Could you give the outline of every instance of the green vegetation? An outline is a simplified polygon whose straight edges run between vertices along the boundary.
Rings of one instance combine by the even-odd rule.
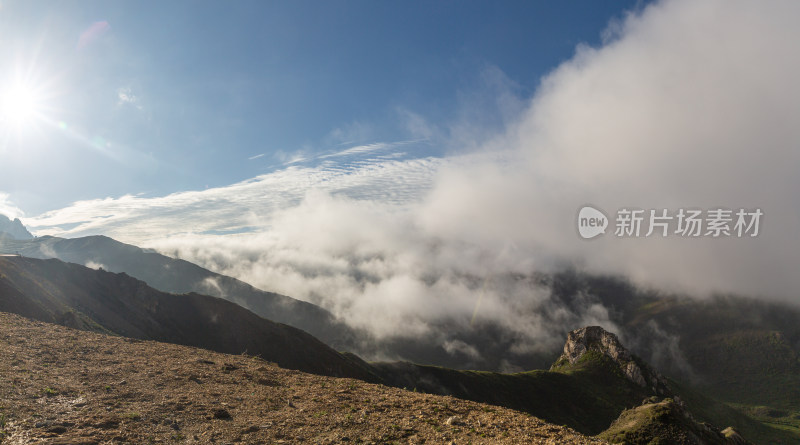
[[[408,384],[401,379],[414,377],[421,391],[444,394],[524,411],[551,423],[567,426],[585,434],[598,435],[613,442],[666,444],[679,443],[686,431],[705,431],[699,423],[687,421],[682,414],[677,417],[673,401],[655,396],[649,389],[638,386],[625,377],[617,364],[600,352],[589,350],[574,365],[564,361],[556,362],[550,371],[533,371],[511,374],[476,371],[462,371],[430,366],[408,365],[400,369],[395,365],[376,365],[395,386]],[[706,396],[688,385],[668,380],[667,389],[670,394],[678,395],[698,422],[706,422],[721,429],[732,427],[747,439],[755,443],[776,444],[796,443],[798,435],[789,430],[800,422],[800,416],[790,419],[788,411],[784,417],[770,419],[774,423],[764,424],[761,419]],[[642,408],[643,399],[649,403]],[[433,407],[435,413],[443,408]]]
[[[600,434],[599,437],[613,443],[638,444],[653,444],[690,445],[696,443],[691,439],[691,435],[703,438],[705,443],[720,443],[714,440],[714,434],[703,430],[703,426],[692,421],[686,417],[671,398],[658,403],[650,403],[624,411],[609,429]]]
[[[513,374],[506,374],[478,371],[462,371],[430,366],[415,366],[405,374],[398,373],[396,368],[387,368],[386,379],[397,379],[405,375],[417,375],[417,387],[426,392],[450,394],[454,396],[495,405],[501,405],[529,413],[552,423],[568,426],[585,434],[598,434],[607,428],[625,408],[637,405],[648,393],[625,378],[614,363],[601,353],[589,352],[575,366],[563,366],[556,372],[538,370]],[[403,385],[401,381],[394,381],[395,386]]]

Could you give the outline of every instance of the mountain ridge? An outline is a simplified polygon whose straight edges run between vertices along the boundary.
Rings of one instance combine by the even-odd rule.
[[[21,254],[28,257],[44,259],[57,258],[63,261],[101,268],[108,271],[125,273],[144,281],[160,291],[171,293],[185,293],[194,292],[231,301],[267,319],[296,327],[309,333],[338,350],[352,350],[359,336],[366,335],[355,331],[337,319],[328,311],[315,305],[283,295],[258,289],[237,279],[212,272],[188,261],[168,257],[154,251],[123,243],[102,235],[70,239],[46,236],[30,240],[0,240],[0,252]]]
[[[0,257],[0,310],[79,329],[149,340],[157,340],[211,349],[221,352],[260,355],[285,367],[326,375],[357,377],[367,380],[375,380],[364,362],[349,355],[342,355],[302,330],[264,319],[234,303],[214,297],[197,294],[169,294],[153,289],[142,281],[124,274],[91,269],[56,259],[41,260],[23,257]]]

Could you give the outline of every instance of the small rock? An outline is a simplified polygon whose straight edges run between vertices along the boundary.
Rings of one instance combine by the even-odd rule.
[[[464,425],[464,423],[462,419],[461,419],[457,416],[451,416],[446,420],[445,424],[451,426]]]
[[[46,430],[48,433],[61,434],[65,433],[67,430],[67,428],[63,426],[59,425],[60,426],[54,426]]]
[[[213,413],[213,417],[217,419],[221,419],[225,420],[230,419],[232,418],[231,414],[225,409],[220,408],[220,409],[215,410]]]

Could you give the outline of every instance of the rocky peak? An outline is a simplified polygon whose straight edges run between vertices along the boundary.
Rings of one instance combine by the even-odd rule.
[[[574,365],[589,351],[599,352],[613,361],[627,379],[642,387],[649,388],[656,394],[664,394],[666,390],[666,380],[657,372],[632,354],[624,347],[615,334],[607,331],[599,326],[590,326],[571,331],[568,335],[561,357],[555,363],[562,364],[568,363]]]
[[[5,233],[16,239],[32,239],[33,235],[25,228],[21,221],[16,217],[13,221],[4,215],[0,214],[0,231]]]

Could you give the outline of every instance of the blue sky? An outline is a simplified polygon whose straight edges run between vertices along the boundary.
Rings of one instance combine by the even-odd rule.
[[[600,45],[603,29],[638,2],[528,2],[214,1],[1,1],[0,8],[0,91],[21,82],[36,94],[36,117],[0,127],[0,191],[28,217],[66,206],[74,201],[141,194],[152,197],[229,185],[281,168],[287,160],[327,153],[371,143],[429,139],[415,145],[413,156],[443,155],[462,148],[448,136],[455,126],[479,127],[475,138],[503,129],[505,108],[519,106],[534,94],[542,76],[573,55],[577,44]],[[504,94],[513,100],[498,102]]]

